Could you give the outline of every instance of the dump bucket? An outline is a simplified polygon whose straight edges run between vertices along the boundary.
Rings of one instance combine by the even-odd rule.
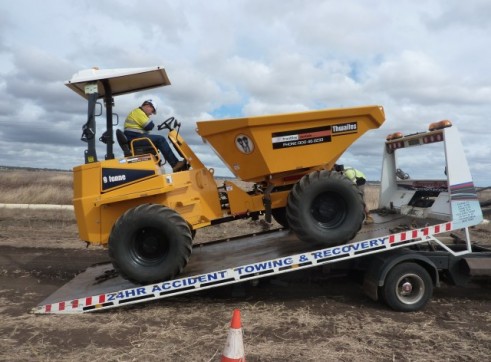
[[[335,161],[351,144],[368,130],[380,127],[385,120],[384,112],[382,106],[366,106],[350,108],[310,111],[305,112],[197,122],[197,131],[211,146],[235,176],[245,181],[256,182],[264,180],[269,180],[291,174],[299,173],[308,169],[328,164]]]

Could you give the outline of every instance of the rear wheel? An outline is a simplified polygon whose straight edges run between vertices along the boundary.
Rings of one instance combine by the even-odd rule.
[[[406,312],[417,311],[424,307],[431,297],[433,292],[433,283],[431,277],[425,268],[418,264],[406,262],[395,266],[390,270],[385,280],[384,286],[381,288],[382,300],[390,307],[394,310]]]
[[[163,206],[155,204],[143,204],[125,212],[116,222],[109,238],[109,252],[113,265],[120,275],[129,280],[139,283],[150,283],[169,279],[180,273],[188,262],[192,247],[192,234],[185,220],[175,211]]]
[[[302,240],[314,243],[320,243],[330,246],[343,244],[352,239],[361,228],[364,217],[364,201],[361,193],[353,183],[340,173],[324,171],[316,171],[304,176],[293,188],[289,195],[286,215],[291,230]]]

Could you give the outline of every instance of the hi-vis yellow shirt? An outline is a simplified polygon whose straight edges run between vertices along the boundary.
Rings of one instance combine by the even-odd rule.
[[[356,183],[356,179],[359,178],[364,178],[366,181],[366,177],[365,174],[358,170],[353,168],[345,168],[344,175],[354,183]]]
[[[149,118],[141,108],[137,108],[130,112],[125,121],[124,125],[124,129],[127,130],[140,133],[146,133],[145,128],[151,121]]]

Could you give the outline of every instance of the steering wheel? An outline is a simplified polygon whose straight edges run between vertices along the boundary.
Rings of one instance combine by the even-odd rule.
[[[174,125],[172,125],[170,124],[174,121],[176,121],[174,117],[170,117],[164,121],[159,125],[158,124],[157,128],[159,131],[164,129],[165,128],[172,130],[174,126],[175,128],[175,122]]]

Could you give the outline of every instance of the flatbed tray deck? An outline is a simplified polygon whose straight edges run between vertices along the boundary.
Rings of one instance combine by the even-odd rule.
[[[432,241],[442,244],[434,235],[452,231],[452,223],[428,219],[420,220],[425,225],[419,225],[418,220],[411,216],[397,215],[374,215],[374,223],[363,227],[354,239],[348,244],[325,248],[319,245],[312,245],[301,241],[290,232],[282,229],[215,242],[195,245],[190,261],[178,278],[148,285],[135,284],[120,277],[114,271],[111,263],[92,266],[41,302],[32,312],[37,314],[54,313],[82,313],[149,301],[211,288],[293,271],[376,253],[407,246]],[[400,233],[391,232],[402,229]]]

